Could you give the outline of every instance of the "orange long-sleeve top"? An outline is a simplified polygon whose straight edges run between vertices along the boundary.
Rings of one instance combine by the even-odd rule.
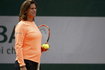
[[[21,21],[16,25],[15,32],[15,46],[16,56],[16,60],[18,60],[20,66],[24,66],[25,65],[24,60],[25,59],[31,60],[32,61],[40,63],[38,62],[40,62],[41,52],[41,43],[42,35],[35,23],[36,22],[25,21]]]

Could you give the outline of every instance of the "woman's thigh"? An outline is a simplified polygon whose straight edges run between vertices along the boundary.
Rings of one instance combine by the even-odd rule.
[[[24,60],[24,61],[26,65],[27,70],[37,70],[38,68],[38,64],[39,63],[28,60]],[[15,61],[15,70],[20,70],[19,64],[18,61]]]

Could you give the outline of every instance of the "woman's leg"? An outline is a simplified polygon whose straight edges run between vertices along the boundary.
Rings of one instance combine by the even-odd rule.
[[[38,64],[39,63],[28,60],[24,60],[26,65],[27,70],[37,70],[38,66]]]
[[[15,61],[15,70],[20,70],[19,64],[18,61]]]

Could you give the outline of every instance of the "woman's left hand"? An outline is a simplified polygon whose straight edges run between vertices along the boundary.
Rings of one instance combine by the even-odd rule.
[[[42,47],[41,48],[41,52],[45,52],[49,50]]]
[[[47,51],[50,47],[50,46],[47,42],[46,44],[42,44],[41,47],[41,51],[43,52]]]

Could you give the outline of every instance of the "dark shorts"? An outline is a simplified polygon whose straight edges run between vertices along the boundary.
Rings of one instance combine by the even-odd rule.
[[[26,65],[27,70],[37,70],[38,68],[38,64],[39,63],[28,60],[24,60],[24,61]],[[15,70],[20,70],[19,64],[18,61],[15,61]]]

